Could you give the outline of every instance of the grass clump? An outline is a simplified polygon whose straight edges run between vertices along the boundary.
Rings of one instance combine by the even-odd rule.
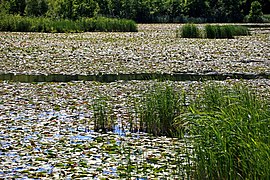
[[[250,34],[248,28],[243,26],[233,25],[205,25],[203,29],[199,29],[196,25],[192,24],[184,24],[180,30],[178,29],[176,33],[177,35],[177,37],[188,38],[200,38],[219,39],[230,39],[235,37],[233,36],[245,36]]]
[[[94,131],[98,132],[102,132],[105,133],[112,130],[114,122],[112,116],[112,107],[110,106],[106,97],[99,97],[95,99],[93,105],[92,104],[93,111],[94,127]]]
[[[144,95],[144,99],[142,104],[142,108],[140,111],[140,128],[142,131],[150,133],[157,136],[163,135],[170,136],[177,136],[182,135],[182,129],[176,129],[174,125],[174,121],[177,116],[181,113],[182,100],[183,99],[178,93],[174,91],[172,87],[167,86],[156,85]]]
[[[196,25],[192,24],[187,24],[183,25],[180,31],[181,37],[184,38],[199,38],[200,36],[199,29]]]
[[[47,18],[39,17],[24,17],[17,15],[10,15],[4,14],[6,15],[1,15],[0,20],[0,31],[23,32],[46,32],[59,33],[82,32],[91,32],[95,31],[106,32],[137,32],[137,26],[135,22],[131,20],[120,19],[106,18],[102,17],[92,18],[83,18],[75,21],[64,19],[55,20]]]
[[[234,37],[235,36],[241,36],[248,35],[249,33],[248,28],[242,26],[228,25],[206,25],[204,29],[205,29],[205,36],[206,38],[215,39],[220,39],[227,38],[229,39]]]
[[[201,98],[195,101],[190,113],[185,114],[184,117],[192,124],[190,132],[194,137],[194,164],[195,162],[194,176],[197,179],[268,179],[270,166],[270,133],[269,129],[270,123],[270,111],[269,104],[258,98],[251,90],[239,85],[230,88],[218,85],[208,85],[205,89]]]

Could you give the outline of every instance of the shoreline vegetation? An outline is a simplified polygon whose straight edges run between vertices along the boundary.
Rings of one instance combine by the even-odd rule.
[[[114,18],[127,19],[131,19],[138,23],[185,23],[189,22],[196,23],[219,23],[262,22],[269,22],[269,16],[267,16],[270,12],[269,8],[270,5],[268,0],[261,0],[249,1],[241,0],[233,1],[221,0],[217,2],[213,0],[204,0],[200,1],[196,0],[181,1],[173,0],[135,0],[66,0],[0,0],[0,12],[8,14],[25,16],[30,17],[45,17],[53,19],[62,19],[77,20],[83,18],[91,18],[100,16]]]
[[[240,0],[230,3],[221,1],[220,4],[210,1],[205,1],[197,2],[196,0],[182,1],[169,1],[161,0],[151,1],[145,0],[135,1],[131,0],[121,1],[80,0],[16,0],[0,0],[0,31],[23,32],[38,32],[61,33],[84,32],[138,32],[136,23],[244,23],[268,23],[270,11],[265,7],[269,7],[269,2],[265,0],[260,1],[248,2]],[[217,32],[214,38],[220,36]]]
[[[130,128],[135,127],[139,128],[141,132],[146,132],[158,137],[165,136],[176,138],[191,140],[192,154],[186,146],[186,156],[191,160],[187,166],[183,167],[190,177],[197,179],[243,179],[267,179],[269,176],[268,171],[270,167],[269,158],[269,138],[270,134],[268,128],[270,119],[269,102],[261,97],[253,90],[244,86],[241,83],[229,86],[221,83],[214,83],[204,84],[197,94],[194,100],[187,101],[186,91],[180,89],[176,89],[173,85],[166,85],[157,82],[145,92],[138,96],[142,99],[133,101],[137,103],[131,112],[135,112],[135,116],[138,116],[139,122],[128,121]],[[113,111],[106,104],[103,97],[98,103],[99,110],[94,107],[95,117],[95,126],[103,130],[110,130],[109,126],[113,127],[111,116],[106,112]],[[134,129],[135,133],[139,129]]]
[[[0,31],[8,31],[2,38],[0,70],[5,73],[0,81],[0,111],[0,127],[1,137],[0,158],[2,162],[0,166],[0,178],[40,178],[69,179],[84,178],[107,179],[180,179],[270,179],[270,133],[269,68],[267,52],[269,30],[264,34],[246,37],[232,38],[251,34],[247,27],[232,25],[205,25],[185,24],[178,29],[169,27],[169,31],[153,29],[139,32],[136,22],[189,22],[196,23],[229,22],[265,22],[263,12],[270,13],[265,7],[270,4],[265,0],[245,3],[239,0],[231,3],[208,1],[152,1],[142,0],[138,1],[63,0],[0,0]],[[120,72],[141,72],[141,76],[125,74]],[[132,32],[128,33],[80,33],[81,32]],[[144,70],[156,73],[153,80]],[[185,72],[176,77],[170,72]],[[45,32],[43,33],[8,33],[10,32]],[[183,77],[190,78],[185,82],[175,82],[178,79],[184,81]],[[200,76],[200,72],[207,73],[204,80]],[[90,72],[98,75],[91,76],[82,75]],[[29,75],[15,75],[18,71]],[[64,82],[56,82],[60,76]],[[79,34],[56,34],[58,33],[77,33]],[[127,78],[137,78],[128,82]],[[74,72],[75,75],[62,75]],[[43,74],[35,76],[32,72]],[[107,75],[101,72],[111,72]],[[66,80],[66,76],[72,80]]]
[[[25,17],[18,15],[9,15],[1,15],[0,20],[0,31],[19,32],[34,32],[57,33],[65,33],[88,32],[138,32],[137,25],[133,20],[120,19],[112,18],[99,17],[93,18],[83,18],[76,20],[71,20],[65,19],[55,20],[47,18],[41,17]]]
[[[246,36],[250,35],[250,33],[248,27],[243,26],[239,25],[212,25],[208,24],[204,25],[201,29],[198,25],[192,24],[184,24],[181,28],[176,30],[176,37],[189,38],[198,38],[217,39],[231,39],[235,37],[236,36]]]
[[[1,129],[8,135],[2,139],[4,144],[1,148],[3,162],[1,167],[4,173],[0,177],[15,177],[39,178],[44,177],[73,178],[92,177],[116,179],[154,178],[161,179],[166,176],[170,179],[184,178],[182,179],[269,179],[269,122],[270,118],[269,103],[269,90],[268,86],[258,89],[257,87],[264,84],[262,80],[252,81],[227,80],[222,82],[212,81],[185,83],[178,83],[171,81],[143,81],[106,83],[88,82],[48,83],[31,83],[1,82],[1,93],[6,94],[17,93],[13,95],[3,96],[0,105],[6,107],[6,113],[13,113],[8,117],[2,114]],[[29,162],[24,153],[34,160]],[[13,159],[17,160],[9,166],[4,165],[10,163]],[[164,137],[164,132],[168,135],[175,138]],[[4,157],[13,154],[8,159]],[[111,124],[114,130],[110,131]],[[145,133],[145,131],[156,135]],[[135,130],[140,127],[140,131]],[[58,174],[62,171],[66,173]],[[26,167],[22,166],[28,163]]]

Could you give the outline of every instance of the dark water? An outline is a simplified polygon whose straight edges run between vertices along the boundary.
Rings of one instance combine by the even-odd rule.
[[[111,82],[121,80],[127,81],[132,80],[152,80],[156,79],[161,80],[184,81],[189,81],[212,80],[225,80],[229,78],[232,79],[258,79],[262,78],[266,79],[270,79],[270,74],[264,73],[259,74],[245,73],[232,73],[222,74],[214,72],[203,73],[205,74],[193,73],[181,73],[167,74],[149,73],[127,74],[111,74],[89,75],[68,75],[60,74],[42,75],[44,74],[38,75],[14,74],[10,73],[6,74],[0,74],[0,80],[4,81],[27,82],[25,83],[40,82],[58,82],[81,81],[92,81],[107,82]]]

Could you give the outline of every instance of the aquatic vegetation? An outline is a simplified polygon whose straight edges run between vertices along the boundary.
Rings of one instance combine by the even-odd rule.
[[[182,96],[173,90],[173,88],[168,86],[162,87],[161,85],[157,85],[145,93],[144,98],[141,106],[141,110],[139,111],[140,117],[140,128],[141,130],[152,134],[158,136],[176,136],[183,137],[183,132],[179,129],[174,126],[174,121],[177,116],[179,116],[184,106],[184,99],[182,99],[183,95]]]
[[[165,79],[159,82],[150,78],[146,81],[124,80],[104,83],[87,80],[85,75],[93,75],[101,79],[110,79],[111,74],[128,74],[136,79],[136,73],[174,74],[183,72],[207,74],[216,73],[224,74],[237,72],[255,75],[269,72],[269,47],[268,30],[252,30],[252,36],[243,36],[232,39],[195,39],[175,38],[175,31],[179,25],[175,24],[160,25],[155,24],[139,25],[139,33],[102,33],[98,32],[78,33],[20,33],[0,32],[0,73],[29,74],[40,74],[53,81],[27,83],[7,81],[0,81],[0,170],[0,178],[11,178],[86,179],[129,179],[175,179],[179,178],[188,179],[205,175],[210,178],[215,176],[218,172],[209,172],[207,161],[210,153],[205,154],[197,148],[200,142],[207,144],[204,151],[217,150],[212,154],[225,163],[225,148],[216,141],[221,136],[215,136],[215,132],[209,134],[210,140],[204,141],[207,136],[195,136],[202,131],[215,130],[228,136],[228,140],[233,140],[232,147],[236,147],[238,141],[232,138],[244,138],[239,141],[239,153],[230,160],[236,160],[236,172],[244,176],[249,167],[246,162],[254,163],[257,157],[263,163],[252,166],[261,170],[257,177],[264,177],[264,170],[268,165],[261,157],[267,157],[268,147],[261,140],[268,136],[258,137],[258,133],[264,134],[267,121],[254,122],[268,113],[247,109],[254,106],[237,106],[241,101],[236,101],[226,108],[222,106],[224,111],[219,112],[217,107],[205,109],[207,103],[203,100],[205,89],[211,92],[206,86],[214,80],[194,81],[169,81]],[[156,111],[171,122],[164,125],[178,133],[169,135],[175,137],[157,136],[143,132],[146,124],[140,119],[140,113],[148,111],[147,102],[143,100],[150,100],[152,107],[157,107]],[[227,87],[240,83],[258,92],[258,96],[269,103],[269,79],[238,80],[229,78],[219,83]],[[255,129],[240,136],[240,124],[236,119],[243,115],[243,127]],[[220,122],[227,114],[236,116],[235,123],[229,126],[228,121]],[[224,88],[231,103],[235,99],[243,100],[236,94]],[[70,75],[75,81],[66,82],[63,76],[54,76],[54,74]],[[197,112],[205,112],[212,120],[208,123],[199,120],[207,117]],[[151,131],[154,135],[158,131],[164,135],[168,135],[160,125],[159,130]],[[225,170],[218,174],[218,177],[226,177],[224,171],[230,167],[222,164]],[[226,111],[229,107],[240,108],[239,112]],[[219,131],[234,130],[239,134],[228,134]],[[195,122],[205,128],[195,131]],[[241,157],[250,157],[249,161],[242,161]],[[199,169],[204,161],[205,169]],[[244,177],[252,179],[252,173]],[[195,106],[192,102],[198,102],[199,106]],[[250,136],[255,142],[248,141]],[[247,120],[253,122],[248,126]],[[216,146],[210,146],[212,141]],[[22,80],[19,75],[17,81]],[[256,114],[250,116],[252,111]]]
[[[198,38],[202,37],[200,35],[199,29],[196,25],[192,24],[186,24],[182,26],[180,32],[177,32],[177,34],[179,33],[182,35],[179,37],[186,38]]]
[[[84,18],[74,21],[65,19],[57,20],[47,18],[39,17],[24,17],[17,15],[18,16],[10,15],[1,15],[0,22],[0,31],[21,32],[41,32],[60,33],[89,32],[93,32],[97,31],[102,32],[137,32],[137,26],[135,22],[131,20],[120,19],[106,18],[102,17],[92,18]]]
[[[269,128],[270,120],[269,101],[262,99],[252,91],[242,85],[235,85],[231,87],[215,84],[211,84],[206,86],[201,96],[194,102],[190,109],[192,113],[186,113],[180,117],[191,123],[190,128],[190,134],[194,137],[192,145],[194,145],[194,177],[197,179],[207,178],[208,179],[266,179],[269,177],[269,170],[270,166],[269,159]]]
[[[114,120],[111,110],[112,112],[112,107],[110,107],[108,102],[109,102],[106,97],[99,97],[95,99],[93,105],[93,109],[94,127],[94,131],[101,132],[107,132],[112,130],[113,128],[114,123],[115,119]]]
[[[152,73],[163,74],[161,73],[173,74],[178,72],[201,73],[218,73],[222,74],[231,73],[252,73],[256,74],[269,72],[270,67],[269,60],[269,43],[267,31],[264,33],[255,29],[251,36],[241,36],[234,39],[195,39],[175,38],[175,30],[180,26],[176,24],[160,25],[153,24],[151,25],[138,25],[139,32],[135,33],[121,33],[117,32],[109,33],[94,32],[66,34],[68,33],[22,33],[0,32],[0,73],[31,74],[39,74],[48,75],[55,74],[78,75],[121,74]]]
[[[205,36],[206,38],[215,39],[229,38],[233,38],[236,36],[246,36],[250,34],[248,28],[243,26],[235,25],[206,25],[205,28]]]
[[[143,98],[142,94],[158,82],[149,80],[149,81],[122,81],[107,83],[85,82],[31,83],[9,82],[0,82],[0,132],[1,144],[0,148],[1,170],[0,177],[37,178],[43,177],[52,178],[80,178],[84,177],[93,178],[108,178],[115,179],[132,177],[133,178],[162,178],[167,177],[173,179],[180,177],[192,177],[194,160],[193,153],[192,136],[185,135],[182,140],[178,138],[159,137],[138,131],[134,132],[130,131],[130,118],[132,118],[134,129],[138,129],[139,121],[131,109],[135,109],[138,101]],[[95,131],[93,106],[97,97],[107,97],[111,97],[106,99],[108,107],[112,109],[113,116],[117,116],[119,121],[115,121],[115,125],[119,125],[119,128],[114,128],[111,132],[101,133]],[[202,82],[171,82],[166,81],[158,83],[162,87],[172,87],[174,92],[181,90],[186,92],[186,105],[190,104],[195,97],[201,92]],[[260,87],[258,91],[263,98],[269,99],[269,80],[256,79],[251,81],[247,80],[240,82],[253,88]],[[223,81],[228,84],[240,83],[236,80]]]
[[[212,72],[225,73],[269,73],[269,43],[267,31],[254,30],[251,36],[241,36],[234,39],[195,39],[175,38],[175,30],[180,26],[176,24],[170,25],[144,25],[139,25],[139,32],[135,33],[103,33],[97,32],[65,34],[56,33],[52,34],[42,33],[20,33],[0,32],[0,73],[31,74],[65,74],[69,75],[110,74],[161,73],[173,74],[179,72],[202,73]]]
[[[219,39],[231,39],[235,37],[236,36],[245,36],[250,35],[249,29],[247,27],[238,25],[209,25],[211,24],[205,25],[200,25],[200,26],[192,24],[184,24],[181,28],[176,30],[176,35],[177,37],[188,38],[200,38]]]

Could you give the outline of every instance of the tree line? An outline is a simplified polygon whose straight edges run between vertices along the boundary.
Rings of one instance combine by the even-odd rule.
[[[262,21],[262,14],[270,14],[270,2],[269,0],[0,0],[0,9],[2,13],[13,14],[18,14],[22,16],[41,17],[47,17],[55,19],[67,19],[76,20],[85,17],[94,17],[98,16],[111,17],[130,19],[140,23],[153,22],[184,22],[188,21],[201,22],[243,22],[244,20],[248,20],[252,22],[258,22]]]

